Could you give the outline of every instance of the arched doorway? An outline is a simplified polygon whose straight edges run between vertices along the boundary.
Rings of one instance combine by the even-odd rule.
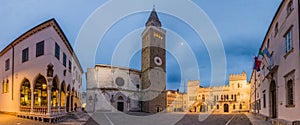
[[[34,105],[37,106],[47,106],[47,83],[45,77],[44,77],[40,75],[39,75],[35,81],[34,88]]]
[[[228,104],[224,104],[224,112],[229,112],[229,105]]]
[[[270,113],[272,118],[276,118],[277,116],[277,100],[276,89],[276,85],[275,80],[272,80],[270,86]]]
[[[31,106],[31,95],[30,84],[28,79],[26,79],[21,83],[20,94],[20,105],[23,106]]]
[[[55,107],[58,106],[58,93],[59,95],[58,90],[59,90],[58,87],[59,85],[58,84],[59,82],[57,77],[54,77],[52,84],[52,89],[51,90],[52,96],[51,100],[52,98],[51,103],[51,105]]]
[[[60,104],[61,102],[60,106],[63,107],[67,106],[66,105],[66,99],[65,101],[66,97],[66,86],[64,80],[61,85],[60,94]]]
[[[117,100],[117,110],[123,112],[124,110],[124,98],[121,96],[119,96]]]

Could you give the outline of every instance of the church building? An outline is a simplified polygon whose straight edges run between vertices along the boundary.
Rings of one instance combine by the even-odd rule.
[[[101,64],[97,64],[94,68],[89,68],[87,72],[87,83],[86,110],[89,112],[94,112],[105,111],[114,112],[119,111],[123,112],[136,111],[149,112],[151,113],[163,111],[166,107],[165,91],[166,89],[166,50],[165,52],[166,42],[165,36],[167,31],[163,29],[160,21],[154,8],[153,9],[147,22],[145,23],[146,27],[142,34],[142,45],[141,70],[134,69]]]

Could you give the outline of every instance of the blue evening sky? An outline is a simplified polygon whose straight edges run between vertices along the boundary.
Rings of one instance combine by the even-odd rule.
[[[226,79],[225,83],[214,83],[219,85],[228,83],[228,75],[233,74],[240,73],[244,70],[250,78],[253,57],[257,52],[260,46],[273,17],[282,0],[193,0],[194,3],[204,11],[211,20],[219,34],[223,43],[227,62],[226,71]],[[19,36],[33,27],[51,18],[55,18],[70,41],[74,48],[76,40],[81,28],[90,15],[98,8],[99,8],[109,1],[103,0],[91,0],[87,1],[81,0],[27,0],[22,1],[16,0],[4,0],[0,2],[0,15],[1,19],[0,28],[0,50],[1,50]],[[145,23],[147,20],[153,5],[150,5],[143,10],[150,10],[147,12],[142,12],[130,14],[116,22],[105,34],[96,52],[95,63],[110,64],[114,50],[120,41],[125,39],[141,41],[140,35]],[[162,23],[162,27],[167,29],[167,33],[174,32],[187,42],[197,59],[200,75],[200,81],[202,86],[209,86],[211,79],[211,64],[209,54],[202,40],[190,26],[182,20],[174,15],[170,15],[165,13],[159,12],[159,6],[157,5],[157,9],[159,18]],[[183,86],[181,83],[186,83],[188,79],[181,77],[179,64],[174,56],[169,53],[167,55],[167,89],[177,89]],[[132,68],[140,69],[140,62],[141,55],[139,50],[131,59],[129,66]],[[167,48],[174,42],[170,40],[178,39],[170,35],[166,37],[167,39]],[[187,9],[182,9],[186,14],[190,14],[194,12]],[[105,22],[107,17],[101,17],[98,23]],[[180,9],[185,7],[178,5],[175,9]],[[111,14],[114,14],[114,10],[122,8],[111,9]],[[85,70],[93,67],[82,67]],[[83,81],[83,89],[85,89],[85,81]],[[132,6],[132,4],[121,5],[124,6]],[[191,77],[190,80],[196,80]],[[130,39],[133,35],[135,38]],[[134,33],[130,34],[133,30]]]

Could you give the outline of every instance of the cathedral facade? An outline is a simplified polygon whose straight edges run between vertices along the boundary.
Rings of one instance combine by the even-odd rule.
[[[110,112],[119,111],[123,112],[134,111],[150,112],[151,113],[163,111],[166,107],[165,91],[166,87],[166,53],[165,49],[166,45],[165,39],[166,31],[161,27],[161,23],[154,8],[151,13],[149,18],[146,23],[146,27],[142,34],[142,45],[141,70],[127,68],[108,65],[98,64],[93,68],[89,68],[87,72],[87,90],[86,103],[87,101],[86,110],[89,112],[108,111]]]

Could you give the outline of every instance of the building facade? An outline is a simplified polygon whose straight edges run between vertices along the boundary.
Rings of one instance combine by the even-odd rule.
[[[165,48],[166,44],[165,40],[166,31],[161,27],[161,23],[158,18],[156,11],[153,9],[146,24],[145,23],[146,27],[142,34],[142,45],[141,70],[132,69],[120,67],[105,65],[97,65],[93,68],[88,69],[87,76],[87,111],[91,112],[104,111],[121,111],[125,112],[132,111],[136,111],[151,112],[151,113],[163,111],[166,106],[165,92],[166,88],[166,53]]]
[[[180,91],[178,90],[167,90],[166,93],[166,101],[167,107],[166,111],[169,112],[186,112],[187,110],[187,93],[178,92]]]
[[[261,66],[258,71],[254,70],[251,77],[251,106],[252,112],[256,113],[267,119],[269,118],[272,119],[273,123],[292,124],[292,122],[300,119],[300,100],[298,95],[300,94],[300,87],[299,82],[300,70],[299,31],[299,0],[284,0],[279,7],[274,17],[266,34],[263,42],[259,50],[264,56]]]
[[[99,64],[92,68],[88,69],[87,76],[87,100],[86,111],[91,112],[114,112],[119,111],[123,112],[136,111],[141,111],[141,105],[139,101],[141,91],[141,86],[140,71],[132,69],[125,68],[112,66],[108,65]]]
[[[81,99],[82,85],[81,78],[83,71],[79,62],[70,44],[58,24],[54,19],[51,19],[31,29],[19,37],[6,47],[0,52],[0,61],[2,65],[0,67],[0,79],[1,83],[0,88],[1,92],[0,97],[1,102],[0,111],[10,113],[16,114],[19,116],[34,119],[53,121],[64,116],[68,112],[73,111],[75,107],[79,108],[81,105],[80,101]]]
[[[222,113],[227,112],[234,112],[249,111],[249,106],[250,106],[249,102],[250,96],[250,86],[248,82],[247,81],[247,76],[245,72],[244,72],[240,74],[233,74],[229,76],[229,85],[222,86],[206,87],[198,86],[200,85],[200,81],[199,80],[193,81],[188,81],[188,91],[187,95],[188,95],[187,103],[189,106],[189,112],[212,112],[212,111],[216,113],[218,112]]]

